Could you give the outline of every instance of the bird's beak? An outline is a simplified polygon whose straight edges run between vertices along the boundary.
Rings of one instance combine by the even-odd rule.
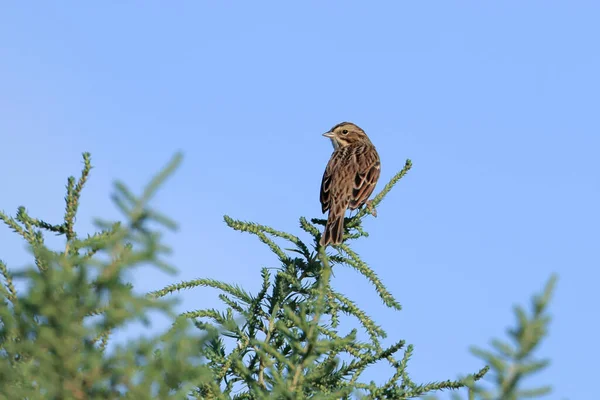
[[[332,139],[334,137],[334,133],[330,131],[325,133],[322,136]]]

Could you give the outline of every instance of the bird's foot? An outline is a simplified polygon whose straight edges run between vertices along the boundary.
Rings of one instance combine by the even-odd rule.
[[[365,205],[367,210],[372,216],[377,217],[377,212],[375,208],[374,208],[372,204],[372,200],[370,200],[365,203]]]

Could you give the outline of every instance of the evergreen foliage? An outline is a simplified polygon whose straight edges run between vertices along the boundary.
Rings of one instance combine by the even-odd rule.
[[[490,377],[493,384],[486,386],[478,384],[474,386],[474,394],[485,400],[497,399],[512,400],[540,397],[551,393],[551,386],[547,385],[540,387],[526,389],[522,387],[524,380],[546,368],[550,363],[549,359],[536,359],[534,353],[547,335],[551,318],[548,312],[548,308],[557,278],[554,274],[548,281],[542,293],[533,296],[530,316],[521,305],[513,307],[517,322],[515,327],[507,330],[511,342],[493,339],[491,345],[494,351],[488,351],[475,347],[471,348],[471,352],[491,367],[492,373]]]
[[[0,261],[2,307],[0,311],[0,399],[268,399],[341,399],[361,396],[371,399],[399,399],[417,397],[440,390],[461,388],[478,380],[486,373],[487,367],[463,379],[422,384],[413,381],[407,372],[413,347],[400,339],[384,347],[385,332],[352,298],[331,288],[332,269],[347,267],[354,268],[372,284],[385,306],[400,311],[400,305],[372,270],[348,244],[367,235],[360,224],[368,214],[366,207],[346,221],[345,242],[326,251],[318,243],[324,220],[300,218],[300,227],[311,239],[310,244],[297,236],[265,226],[224,217],[226,224],[237,231],[251,233],[268,246],[282,263],[276,271],[261,269],[262,288],[256,293],[250,293],[240,286],[208,279],[185,281],[145,295],[136,294],[124,277],[127,271],[140,266],[175,271],[162,259],[170,251],[161,241],[161,231],[177,228],[175,223],[150,206],[150,201],[162,183],[176,168],[180,160],[179,155],[136,196],[123,183],[116,183],[114,200],[124,216],[121,222],[97,221],[98,232],[82,238],[75,229],[75,221],[82,191],[91,169],[90,155],[85,153],[81,177],[68,179],[64,220],[57,225],[31,216],[20,206],[14,218],[1,211],[0,219],[27,242],[33,258],[33,265],[16,272]],[[148,322],[148,312],[159,310],[171,316],[174,325],[167,332],[106,347],[112,333],[133,321]],[[199,287],[212,287],[220,290],[224,309],[201,309],[177,315],[174,310],[173,292]],[[390,379],[383,383],[367,382],[362,378],[365,370],[382,361],[390,366]],[[409,160],[374,199],[372,204],[375,208],[412,166]],[[367,341],[359,340],[359,330],[344,331],[339,322],[343,315],[354,318],[366,333]],[[53,249],[45,244],[45,232],[65,237],[64,248]],[[26,290],[15,290],[15,280],[21,280]]]
[[[523,382],[528,378],[546,368],[550,363],[549,359],[538,359],[533,355],[547,334],[551,318],[548,312],[548,308],[554,289],[557,278],[556,274],[552,275],[546,284],[543,293],[532,296],[530,316],[522,306],[516,304],[514,311],[516,318],[516,326],[507,330],[510,341],[505,341],[498,339],[493,339],[490,344],[493,350],[485,350],[478,347],[471,347],[471,353],[482,360],[491,367],[490,373],[485,376],[489,384],[473,383],[469,388],[468,399],[495,400],[515,400],[542,397],[551,393],[552,389],[551,385],[546,385],[534,388],[523,388]],[[461,400],[461,396],[456,393],[451,397],[455,400]],[[436,399],[436,397],[430,396],[426,399]]]

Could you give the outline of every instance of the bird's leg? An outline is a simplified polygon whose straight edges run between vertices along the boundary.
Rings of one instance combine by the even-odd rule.
[[[377,217],[377,212],[375,208],[374,208],[372,204],[372,200],[368,200],[365,204],[367,210],[372,216]]]

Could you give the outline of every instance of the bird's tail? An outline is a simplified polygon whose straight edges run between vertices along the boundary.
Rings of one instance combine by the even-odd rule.
[[[329,244],[333,244],[333,245],[342,243],[343,239],[344,229],[344,213],[335,213],[330,209],[325,229],[320,241],[321,246],[325,247]]]

